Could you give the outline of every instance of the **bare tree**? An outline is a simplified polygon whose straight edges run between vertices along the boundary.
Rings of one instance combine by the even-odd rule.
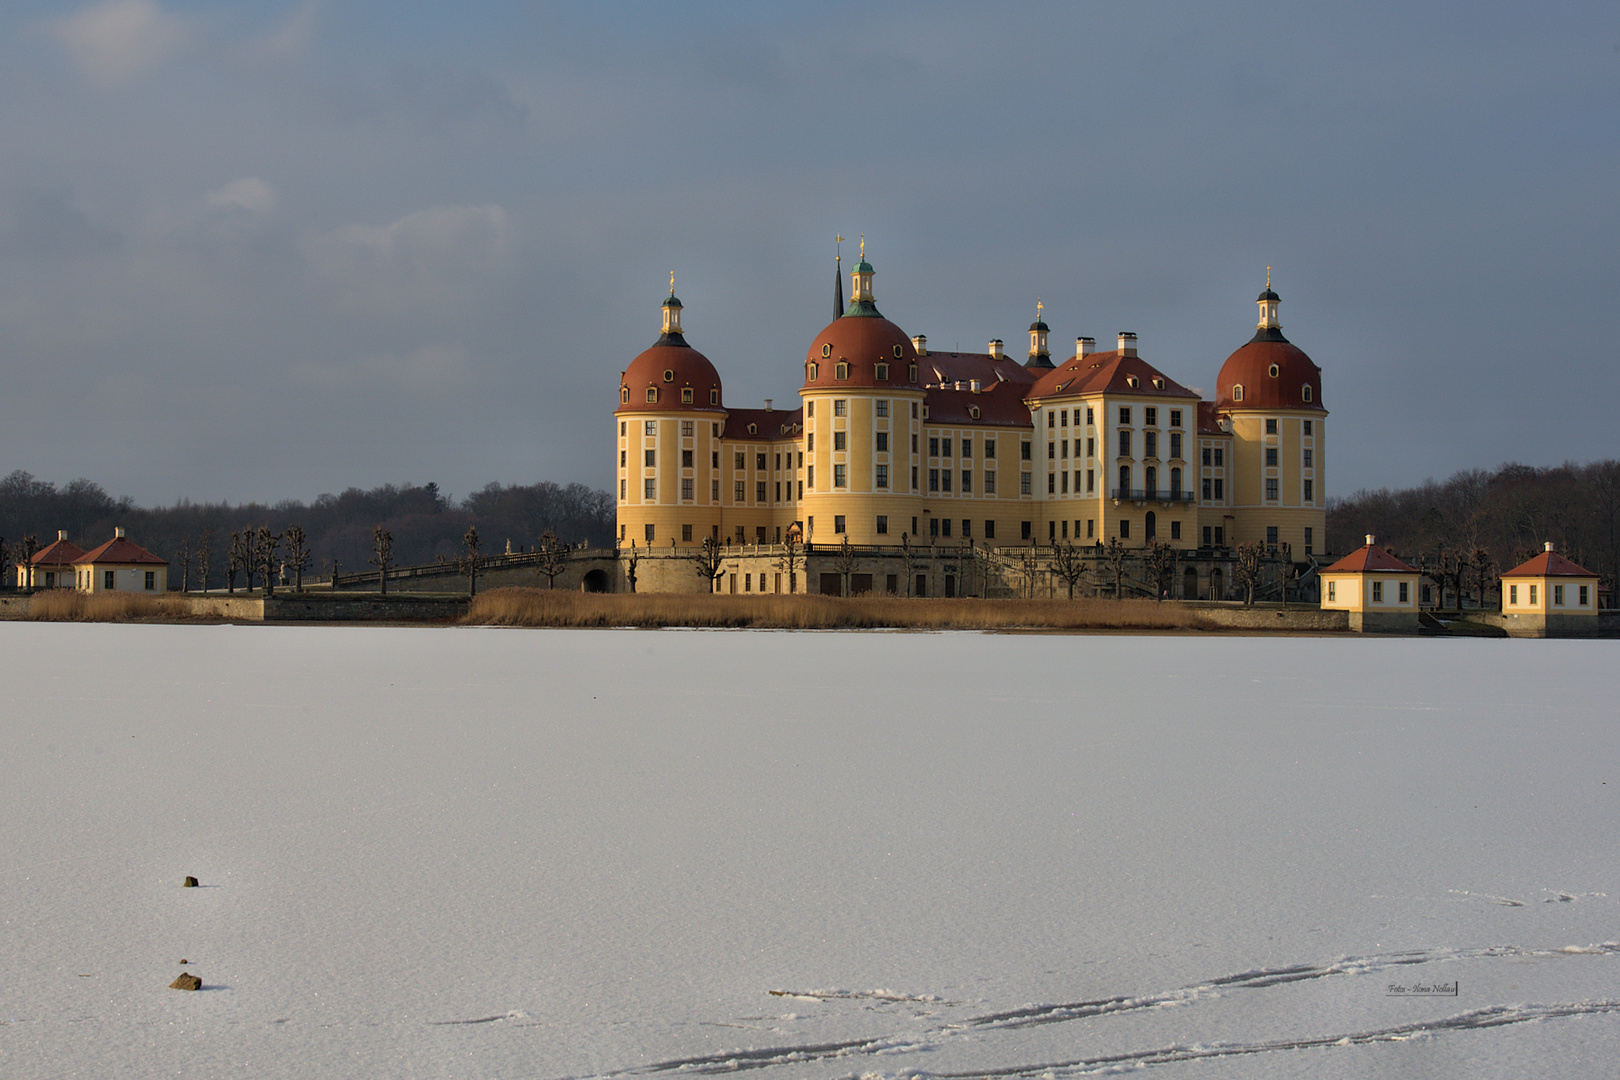
[[[625,564],[627,580],[631,593],[636,593],[637,575],[637,568],[640,558],[640,554],[636,546],[636,542],[631,539],[630,551],[623,556]]]
[[[294,587],[297,592],[302,592],[302,573],[311,565],[312,555],[308,547],[306,533],[300,525],[292,525],[283,533],[286,551],[283,564],[294,571]]]
[[[190,573],[193,559],[189,538],[182,536],[177,552],[177,557],[181,570],[181,593],[189,592]]]
[[[236,574],[245,570],[248,572],[247,588],[251,592],[252,584],[251,565],[247,557],[242,532],[232,531],[230,539],[225,570],[227,577],[228,592],[234,595],[234,583]]]
[[[1494,561],[1488,550],[1483,547],[1478,547],[1472,553],[1469,564],[1476,577],[1478,589],[1478,606],[1482,611],[1485,607],[1494,566]]]
[[[479,553],[480,541],[476,527],[470,526],[463,538],[463,552],[459,562],[460,571],[468,580],[468,597],[476,596],[476,583],[482,564],[482,558]]]
[[[1255,591],[1262,579],[1265,554],[1265,546],[1258,542],[1239,543],[1235,550],[1235,559],[1233,569],[1233,582],[1245,591],[1245,605],[1253,605]]]
[[[1176,552],[1170,544],[1155,538],[1148,544],[1143,557],[1146,576],[1153,585],[1155,600],[1162,600],[1168,593],[1176,563]]]
[[[195,550],[195,556],[199,577],[199,586],[201,591],[207,592],[211,567],[210,566],[212,537],[210,530],[205,529],[198,538]]]
[[[10,568],[13,555],[11,547],[5,543],[4,538],[0,536],[0,589],[9,585],[7,572]]]
[[[1279,581],[1282,600],[1285,604],[1288,600],[1288,589],[1298,576],[1298,567],[1292,558],[1291,549],[1291,543],[1283,542],[1278,549],[1279,573]]]
[[[704,538],[696,554],[692,556],[692,564],[697,573],[706,579],[709,591],[713,593],[715,583],[724,572],[725,549],[716,538],[710,536]]]
[[[1077,584],[1085,578],[1088,572],[1088,567],[1082,552],[1072,542],[1064,541],[1055,546],[1050,563],[1051,571],[1067,584],[1068,599],[1074,599],[1074,591]]]
[[[540,537],[535,551],[536,559],[536,573],[547,578],[549,588],[554,588],[555,579],[567,568],[570,546],[559,539],[555,532],[548,529]]]
[[[906,597],[913,598],[914,570],[917,555],[915,549],[911,546],[908,533],[903,532],[901,542],[901,556],[903,572],[906,584]]]
[[[1117,535],[1110,538],[1102,551],[1102,562],[1107,568],[1112,581],[1114,597],[1117,601],[1123,599],[1123,582],[1126,568],[1130,558],[1130,550],[1122,542]]]
[[[273,596],[276,582],[276,557],[282,538],[281,534],[273,531],[267,525],[259,527],[254,535],[252,543],[252,559],[261,572],[265,585],[265,593],[267,597]]]
[[[32,557],[39,551],[40,546],[34,534],[26,534],[23,539],[19,556],[19,565],[23,570],[26,576],[26,587],[32,589],[35,585],[35,570]]]
[[[803,563],[802,541],[799,534],[790,530],[785,539],[782,553],[776,561],[776,566],[779,571],[787,574],[790,594],[797,592],[797,570]]]
[[[833,560],[833,564],[840,576],[842,583],[842,595],[850,596],[851,578],[857,564],[857,556],[850,543],[847,532],[841,536],[838,551]]]
[[[393,567],[393,539],[391,533],[380,526],[375,526],[373,532],[373,550],[368,562],[378,568],[379,591],[385,596],[387,592],[387,576],[389,569]]]
[[[1025,598],[1034,598],[1036,574],[1039,564],[1037,542],[1032,538],[1027,548],[1021,549],[1019,559],[1020,568],[1022,572],[1023,586]]]

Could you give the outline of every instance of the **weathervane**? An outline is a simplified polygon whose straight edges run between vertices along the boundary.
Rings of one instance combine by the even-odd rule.
[[[1271,287],[1271,267],[1267,265],[1267,271],[1266,288],[1269,290]]]
[[[1038,296],[1037,303],[1037,321],[1040,322],[1043,310],[1043,304]]]
[[[864,262],[864,231],[860,235],[860,257]]]
[[[675,280],[675,272],[672,268],[670,272],[670,294],[673,298],[675,290],[674,286]]]
[[[837,246],[841,244],[844,238],[840,235],[835,235],[835,257],[841,262],[841,252]]]

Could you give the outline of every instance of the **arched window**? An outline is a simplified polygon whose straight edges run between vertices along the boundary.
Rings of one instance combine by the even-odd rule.
[[[1179,497],[1181,493],[1182,483],[1182,470],[1179,468],[1172,468],[1170,475],[1170,486],[1172,497]]]
[[[681,389],[681,401],[685,404],[693,404],[693,390],[689,387]]]
[[[658,391],[656,387],[649,387],[647,390],[647,403],[656,403],[658,400]]]
[[[908,379],[911,383],[915,383],[917,379],[917,366],[915,363],[908,365]]]
[[[1302,393],[1302,400],[1306,402],[1312,402],[1312,387],[1308,384],[1304,384],[1301,389]]]
[[[836,365],[835,376],[836,380],[847,380],[849,373],[849,366],[846,362],[841,362]]]
[[[1157,471],[1155,466],[1146,466],[1144,472],[1144,488],[1147,498],[1151,499],[1157,496]]]
[[[717,389],[711,389],[710,394],[710,405],[719,405],[720,391]]]
[[[621,403],[628,403],[630,394],[628,387],[621,387]]]
[[[819,366],[816,362],[812,362],[807,365],[808,371],[808,381],[813,381],[818,378]]]
[[[1131,476],[1131,467],[1128,465],[1120,465],[1118,472],[1118,477],[1119,481],[1118,488],[1120,495],[1119,497],[1126,498],[1130,498]]]
[[[1240,402],[1244,400],[1244,387],[1240,384],[1235,384],[1232,389],[1232,400],[1235,402]]]
[[[877,363],[875,366],[875,376],[878,381],[888,381],[889,377],[889,365],[886,363]]]

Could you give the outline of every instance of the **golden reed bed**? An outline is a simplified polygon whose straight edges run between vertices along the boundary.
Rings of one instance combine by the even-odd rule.
[[[907,599],[888,597],[835,598],[811,595],[765,595],[593,594],[520,587],[493,589],[474,598],[463,624],[539,627],[675,627],[787,629],[852,629],[867,628],[1103,630],[1202,629],[1210,624],[1178,605],[1142,600]]]
[[[37,621],[121,622],[134,621],[187,621],[193,617],[189,601],[180,596],[116,593],[84,594],[68,589],[57,589],[38,593],[32,597],[26,618]]]

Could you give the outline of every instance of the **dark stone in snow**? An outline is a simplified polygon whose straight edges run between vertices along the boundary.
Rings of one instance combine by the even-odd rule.
[[[200,886],[197,878],[193,876],[185,876],[183,883],[183,887],[192,888]]]
[[[170,988],[191,991],[199,991],[202,987],[202,982],[200,978],[189,973],[182,973],[170,984]]]

